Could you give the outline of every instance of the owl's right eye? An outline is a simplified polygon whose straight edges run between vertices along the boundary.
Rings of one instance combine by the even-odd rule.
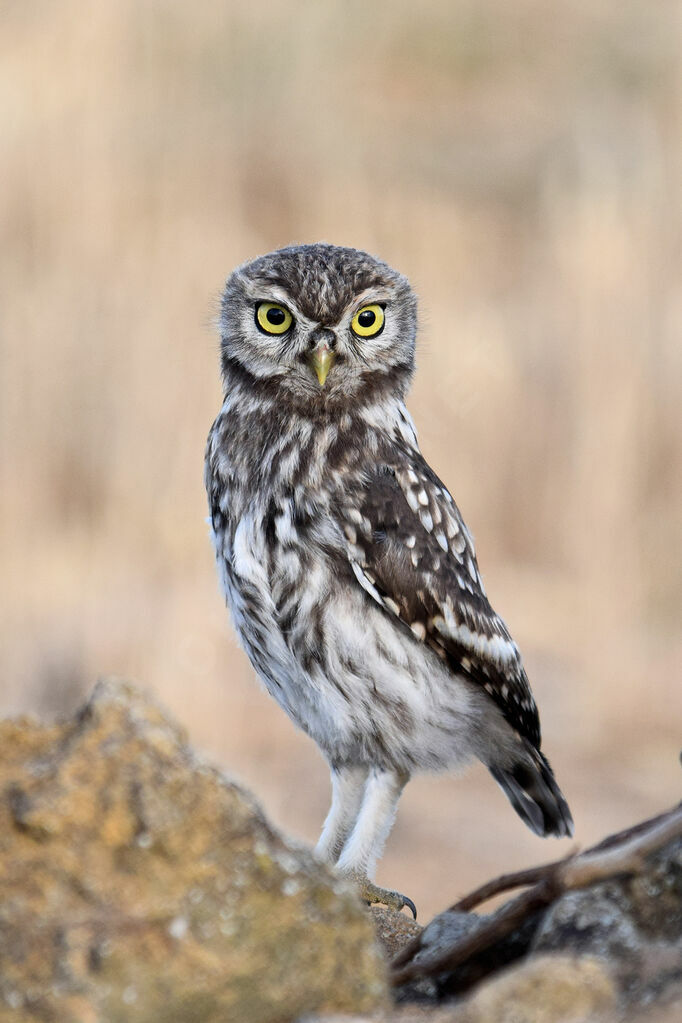
[[[276,303],[264,302],[260,302],[256,307],[255,316],[255,320],[258,327],[262,332],[273,335],[281,335],[287,332],[293,324],[293,318],[290,312],[282,305]]]

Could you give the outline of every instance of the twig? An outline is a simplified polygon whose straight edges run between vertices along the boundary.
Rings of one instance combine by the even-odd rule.
[[[503,875],[481,886],[451,906],[450,911],[469,911],[498,894],[519,887],[525,887],[540,881],[549,873],[566,863],[577,858],[579,849],[575,848],[566,857],[545,865]],[[622,831],[609,836],[580,854],[583,857],[611,848],[645,832],[649,832],[654,826],[668,819],[674,810],[663,813]],[[682,809],[681,804],[676,809]]]
[[[479,955],[510,935],[529,915],[550,904],[566,891],[584,888],[606,879],[640,872],[648,855],[682,835],[682,803],[669,812],[610,838],[579,856],[573,855],[546,866],[503,876],[475,891],[455,905],[460,908],[478,904],[490,895],[523,884],[534,884],[528,890],[507,904],[487,920],[482,921],[476,931],[455,942],[441,953],[420,964],[411,960],[421,948],[421,935],[408,944],[392,962],[391,979],[395,987],[417,978],[436,975],[456,968]]]
[[[503,875],[488,882],[461,899],[448,909],[452,912],[459,912],[469,911],[498,894],[519,887],[525,887],[537,883],[550,873],[577,855],[577,849],[561,859],[548,864]]]
[[[409,962],[405,965],[392,966],[390,978],[393,986],[399,986],[418,977],[432,976],[456,968],[479,954],[513,932],[526,916],[550,903],[557,893],[549,877],[531,889],[525,892],[489,920],[482,922],[475,932],[458,941],[439,955],[431,958],[424,963]]]
[[[643,868],[646,857],[675,839],[682,836],[682,806],[677,806],[645,832],[640,832],[615,847],[604,844],[568,861],[559,871],[564,889],[569,890],[586,887],[599,881],[618,875],[639,873]]]

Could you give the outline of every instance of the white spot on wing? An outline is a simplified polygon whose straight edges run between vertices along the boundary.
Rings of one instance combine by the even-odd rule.
[[[383,603],[382,598],[376,588],[369,580],[364,573],[360,565],[355,561],[351,559],[351,566],[356,578],[364,590],[370,594],[377,603],[381,604]]]
[[[453,545],[456,552],[461,555],[465,551],[466,547],[466,541],[463,535],[460,533],[453,538]]]
[[[406,499],[411,509],[416,512],[419,510],[419,502],[417,494],[412,490],[406,490],[405,495]]]
[[[431,532],[433,528],[433,520],[431,514],[427,511],[423,511],[420,516],[422,523],[427,531]]]
[[[450,607],[446,604],[442,607],[443,615],[432,618],[432,626],[443,635],[458,642],[467,649],[501,666],[505,666],[516,663],[518,659],[518,649],[512,641],[500,636],[489,637],[481,633],[472,631],[468,626],[457,622]],[[481,669],[485,671],[485,665]]]

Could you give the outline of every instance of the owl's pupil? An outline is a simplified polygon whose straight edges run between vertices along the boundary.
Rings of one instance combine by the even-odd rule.
[[[368,328],[372,326],[376,319],[376,315],[374,311],[370,310],[363,310],[358,316],[358,324],[364,328]]]
[[[270,308],[266,314],[266,318],[271,325],[276,326],[281,325],[285,319],[285,313],[283,309],[279,308]]]

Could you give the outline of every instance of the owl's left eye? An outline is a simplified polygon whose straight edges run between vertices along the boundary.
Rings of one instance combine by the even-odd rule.
[[[287,308],[277,303],[261,302],[256,306],[255,318],[258,328],[265,333],[273,335],[280,335],[286,333],[290,328],[293,322],[293,317]]]
[[[356,336],[363,338],[369,338],[377,336],[383,329],[385,321],[385,315],[383,306],[379,304],[371,304],[363,307],[356,313],[351,322],[351,329]]]

